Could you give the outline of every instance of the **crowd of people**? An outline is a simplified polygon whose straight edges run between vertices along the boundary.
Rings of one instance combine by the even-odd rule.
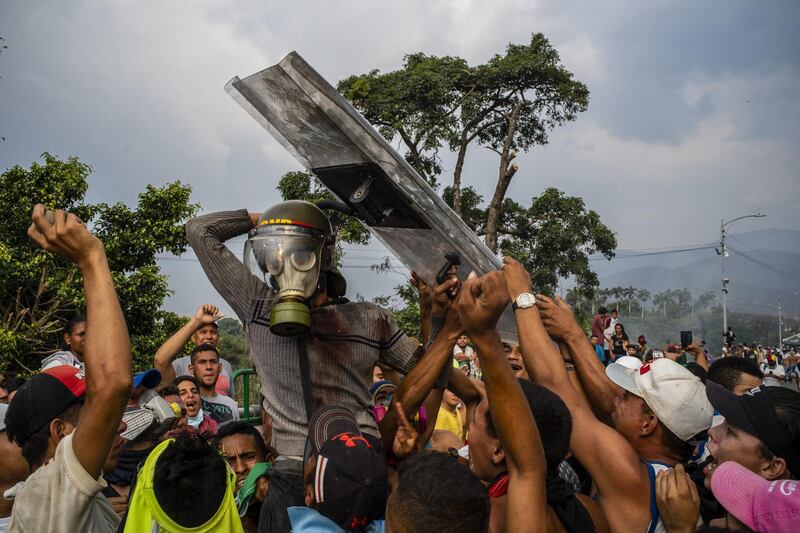
[[[502,270],[432,286],[413,275],[419,293],[421,342],[402,333],[389,312],[372,303],[346,301],[346,282],[332,264],[333,232],[322,211],[304,202],[285,202],[258,214],[242,210],[208,214],[187,223],[188,238],[211,282],[245,326],[250,356],[262,385],[261,424],[240,420],[231,366],[219,352],[218,307],[207,303],[153,354],[153,368],[133,374],[129,337],[102,243],[73,214],[34,207],[29,235],[38,245],[75,263],[82,273],[87,310],[65,324],[64,349],[43,359],[41,371],[24,380],[0,376],[0,531],[67,531],[450,532],[561,531],[577,532],[800,531],[800,393],[785,385],[796,376],[797,355],[769,349],[728,350],[714,359],[700,342],[649,348],[644,335],[631,342],[615,311],[599,310],[587,335],[564,300],[534,293],[525,267],[507,256]],[[224,241],[247,233],[260,274],[227,250]],[[502,339],[496,331],[497,320],[509,305],[513,307],[518,339]]]

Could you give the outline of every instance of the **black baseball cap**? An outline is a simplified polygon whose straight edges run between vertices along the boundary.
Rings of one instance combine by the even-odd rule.
[[[378,446],[378,441],[372,441],[362,434],[352,412],[342,406],[329,406],[316,410],[309,422],[309,430],[304,457],[306,461],[313,457],[317,458],[313,481],[316,510],[346,530],[362,529],[373,520],[383,518],[389,490],[386,462]]]
[[[5,418],[6,429],[9,439],[21,446],[34,434],[72,405],[83,401],[86,390],[85,374],[82,369],[69,365],[62,365],[47,369],[27,380],[17,391],[8,408]]]
[[[736,395],[715,382],[710,381],[706,382],[706,393],[709,401],[712,405],[729,423],[761,440],[771,452],[785,460],[789,471],[793,473],[800,472],[800,451],[791,449],[778,425],[776,413],[766,394],[767,388],[763,385],[754,388],[741,395]]]

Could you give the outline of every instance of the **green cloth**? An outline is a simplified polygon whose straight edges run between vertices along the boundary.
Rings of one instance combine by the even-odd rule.
[[[155,495],[153,482],[156,463],[159,457],[174,439],[169,439],[158,445],[148,457],[139,473],[135,490],[129,508],[124,530],[125,533],[136,533],[154,531],[159,531],[163,533],[203,532],[243,533],[241,521],[238,515],[233,495],[236,477],[233,471],[227,468],[227,488],[222,502],[216,513],[204,524],[191,528],[182,526],[174,522],[164,511],[160,506]],[[158,530],[153,527],[154,523],[158,525]]]

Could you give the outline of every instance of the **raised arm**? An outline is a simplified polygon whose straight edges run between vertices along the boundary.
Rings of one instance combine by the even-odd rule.
[[[686,349],[686,351],[692,353],[695,357],[696,363],[707,371],[709,367],[707,356],[702,348],[695,344],[690,344]]]
[[[546,463],[539,433],[525,396],[506,359],[500,338],[495,329],[498,319],[510,302],[505,280],[501,272],[492,272],[480,278],[470,278],[465,282],[454,305],[463,326],[476,346],[484,377],[489,408],[497,435],[503,450],[509,475],[508,499],[506,509],[506,531],[516,532],[531,531],[547,531]]]
[[[642,466],[634,449],[618,432],[596,419],[586,402],[571,385],[561,356],[553,345],[542,323],[538,307],[547,308],[556,304],[543,296],[537,294],[537,305],[526,309],[517,309],[515,315],[524,365],[532,380],[548,388],[561,397],[571,412],[573,419],[573,429],[570,441],[570,449],[578,460],[588,471],[595,482],[600,494],[599,501],[613,530],[622,531],[634,531],[649,522],[649,481],[646,469]],[[507,280],[510,294],[531,291],[530,278],[523,266],[507,256],[503,270]]]
[[[247,280],[253,281],[259,292],[268,290],[263,281],[252,274],[237,256],[226,247],[224,243],[231,238],[248,233],[257,222],[259,215],[242,210],[206,214],[189,220],[186,225],[187,237],[205,272],[212,285],[231,307],[244,325],[248,324],[251,318],[248,314],[248,307],[250,300],[254,295],[249,293]]]
[[[160,346],[156,352],[154,359],[154,366],[161,374],[161,384],[172,383],[176,376],[172,363],[182,351],[184,347],[189,341],[194,332],[201,327],[215,322],[223,317],[220,313],[218,308],[209,304],[203,304],[198,309],[196,313],[191,319]]]
[[[56,253],[77,264],[83,277],[86,302],[87,326],[84,357],[86,380],[85,403],[72,439],[75,456],[88,474],[94,478],[98,477],[120,427],[121,420],[132,386],[131,356],[129,336],[117,296],[102,243],[93,235],[75,215],[59,210],[46,215],[44,206],[38,203],[34,209],[28,235],[44,249]],[[52,222],[47,219],[52,215]]]
[[[622,394],[622,390],[607,377],[604,366],[597,356],[591,344],[575,319],[571,309],[564,301],[557,297],[555,301],[545,298],[540,299],[543,305],[538,306],[541,319],[546,331],[549,336],[565,347],[582,386],[587,399],[595,414],[604,421],[608,421],[614,406],[614,398]]]
[[[380,424],[380,432],[386,449],[391,449],[399,420],[394,402],[401,403],[406,415],[411,420],[434,388],[444,389],[447,382],[437,383],[446,366],[451,364],[452,353],[453,347],[460,333],[461,327],[455,314],[448,311],[443,326],[414,368],[409,371],[393,395],[393,404]],[[458,280],[452,278],[433,290],[439,297],[458,284]],[[424,442],[433,430],[435,420],[429,420],[429,429],[422,437]],[[433,406],[434,400],[428,403]]]

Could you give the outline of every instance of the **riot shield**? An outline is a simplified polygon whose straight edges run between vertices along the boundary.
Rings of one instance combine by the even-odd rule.
[[[296,53],[292,52],[276,65],[242,79],[235,77],[225,86],[226,91],[303,165],[310,171],[363,222],[382,243],[410,270],[414,270],[428,283],[433,285],[437,272],[446,261],[445,254],[457,253],[462,258],[458,276],[465,278],[471,270],[481,274],[500,268],[502,263],[396,151],[336,90]],[[517,337],[513,314],[510,305],[497,324],[502,339],[516,343]]]

